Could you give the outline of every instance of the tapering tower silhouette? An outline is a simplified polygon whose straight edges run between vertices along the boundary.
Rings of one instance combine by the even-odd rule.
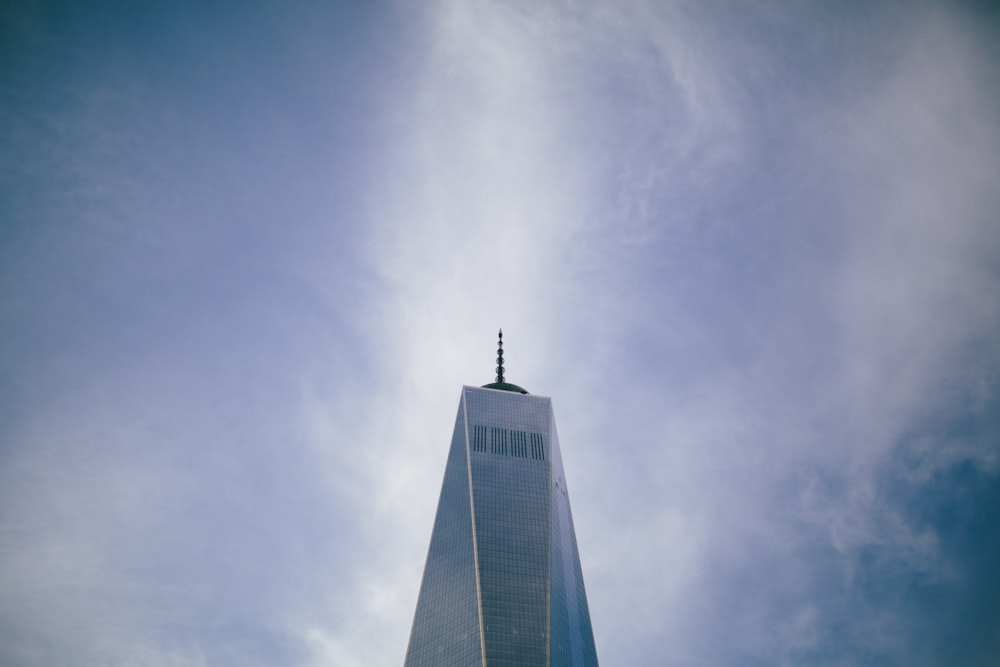
[[[404,667],[510,667],[519,666],[596,667],[598,663],[562,461],[550,398],[533,395],[505,380],[502,330],[497,352],[496,381],[483,387],[463,387]]]

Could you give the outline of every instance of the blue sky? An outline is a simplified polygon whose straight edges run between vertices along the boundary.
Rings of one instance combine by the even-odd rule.
[[[6,665],[269,665],[375,667],[402,663],[461,385],[491,382],[496,329],[504,327],[509,380],[554,400],[599,654],[606,665],[994,665],[1000,657],[1000,97],[1000,16],[988,3],[492,2],[434,0],[420,3],[6,3],[0,14],[0,662]]]

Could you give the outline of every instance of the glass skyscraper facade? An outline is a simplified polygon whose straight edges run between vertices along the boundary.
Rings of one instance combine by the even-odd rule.
[[[557,434],[550,399],[532,395],[503,381],[501,347],[497,382],[483,388],[463,387],[406,658],[405,667],[594,666],[598,664]]]

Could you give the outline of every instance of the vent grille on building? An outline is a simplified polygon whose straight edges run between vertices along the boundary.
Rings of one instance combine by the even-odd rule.
[[[473,451],[480,452],[486,452],[487,448],[487,427],[482,425],[473,425]]]
[[[479,425],[473,425],[472,440],[472,448],[473,452],[490,453],[496,455],[530,459],[538,461],[546,461],[544,437],[541,433],[537,433]]]
[[[507,429],[494,427],[490,430],[492,431],[491,453],[502,455],[507,455]]]
[[[545,450],[542,435],[537,433],[530,434],[531,440],[531,455],[533,459],[544,461],[545,459]]]

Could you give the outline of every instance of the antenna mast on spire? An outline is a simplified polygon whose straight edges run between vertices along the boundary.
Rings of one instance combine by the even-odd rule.
[[[523,394],[529,393],[521,387],[507,382],[505,378],[505,374],[503,352],[503,335],[501,329],[498,334],[498,344],[496,362],[496,377],[494,382],[483,387],[486,388],[515,392]]]
[[[497,362],[496,373],[496,377],[495,382],[500,383],[505,383],[504,375],[503,344],[502,328],[499,332],[497,355],[496,364]]]

